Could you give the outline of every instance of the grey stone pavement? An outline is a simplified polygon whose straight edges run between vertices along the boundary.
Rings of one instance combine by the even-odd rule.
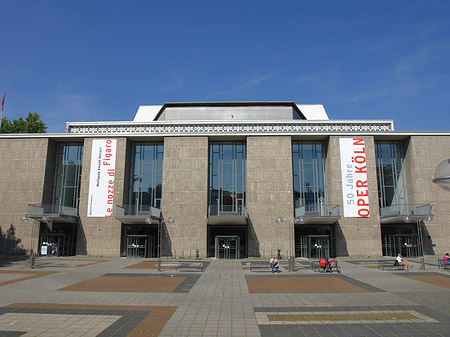
[[[153,269],[124,269],[142,261],[134,259],[56,258],[40,257],[33,272],[57,272],[53,274],[27,279],[30,268],[25,260],[0,258],[0,336],[116,336],[139,335],[137,331],[131,332],[148,312],[131,319],[130,312],[117,310],[77,310],[77,305],[116,306],[174,306],[175,311],[159,333],[159,336],[450,336],[450,270],[437,269],[437,257],[426,257],[426,270],[420,270],[418,260],[412,261],[414,268],[408,272],[396,270],[382,271],[376,268],[377,259],[339,259],[343,274],[329,274],[312,272],[310,260],[296,259],[296,272],[289,272],[282,260],[282,273],[278,274],[263,271],[252,273],[244,267],[249,260],[204,260],[210,263],[204,272],[178,272],[169,269],[158,272]],[[130,277],[139,276],[187,277],[184,286],[170,293],[150,292],[60,291],[64,287],[105,275]],[[327,281],[326,293],[316,289],[310,292],[284,293],[251,293],[247,281],[256,277],[261,284],[290,280],[313,283]],[[358,292],[333,291],[333,284],[337,279],[362,291]],[[73,310],[44,309],[44,304],[68,304],[73,306]],[[108,260],[104,262],[89,265],[88,261]]]

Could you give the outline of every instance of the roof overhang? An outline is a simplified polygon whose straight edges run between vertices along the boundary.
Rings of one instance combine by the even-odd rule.
[[[300,216],[295,218],[294,223],[297,225],[309,225],[313,224],[314,225],[330,225],[335,223],[342,217],[338,216]]]
[[[252,107],[262,106],[271,107],[281,106],[292,107],[297,114],[303,119],[306,120],[305,116],[300,110],[298,106],[293,102],[286,101],[272,102],[268,102],[258,101],[252,102],[246,101],[248,102],[169,102],[164,104],[154,118],[154,121],[157,121],[162,114],[166,108],[172,108],[195,107]]]

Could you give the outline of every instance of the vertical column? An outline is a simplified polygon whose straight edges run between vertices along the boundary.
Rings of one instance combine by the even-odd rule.
[[[374,141],[374,137],[357,137],[364,138],[369,196],[370,217],[366,218],[345,217],[343,213],[342,179],[340,163],[340,158],[339,137],[332,135],[329,139],[327,161],[328,192],[330,204],[340,204],[341,219],[335,225],[336,252],[338,256],[358,256],[362,257],[382,255],[381,242],[381,232],[379,211],[375,154]]]
[[[247,207],[251,226],[254,232],[254,238],[249,244],[249,256],[253,256],[258,253],[267,257],[271,254],[275,254],[279,247],[286,256],[289,249],[289,223],[285,222],[278,224],[275,219],[280,216],[286,221],[291,220],[291,229],[293,233],[293,225],[292,220],[294,215],[293,206],[293,181],[292,164],[291,137],[287,136],[274,137],[247,137]]]
[[[446,136],[411,136],[409,142],[405,156],[405,166],[407,182],[409,203],[421,205],[431,203],[436,203],[433,207],[434,217],[432,221],[425,221],[424,242],[424,249],[426,254],[435,254],[442,257],[448,250],[448,238],[450,234],[450,200],[450,193],[443,190],[432,182],[436,168],[443,160],[450,158],[450,137]]]
[[[177,255],[192,253],[198,247],[200,251],[200,256],[205,256],[207,249],[207,206],[208,184],[208,137],[165,137],[164,142],[163,185],[162,192],[162,214],[166,222],[161,248],[163,256],[174,255],[176,250]],[[176,222],[170,223],[166,220],[171,216]]]
[[[83,162],[80,191],[80,197],[79,210],[80,222],[77,237],[77,255],[110,256],[120,257],[121,231],[121,222],[114,218],[115,210],[114,208],[112,217],[87,217],[89,201],[89,188],[91,163],[92,145],[93,138],[87,138],[84,143]],[[113,206],[122,204],[125,178],[125,167],[130,164],[126,162],[126,138],[113,138],[117,139],[114,192]]]
[[[49,142],[48,138],[40,138],[36,139],[0,139],[0,191],[0,227],[3,234],[9,232],[10,240],[6,246],[0,247],[0,254],[20,254],[31,248],[31,241],[32,225],[33,221],[23,222],[19,219],[27,213],[27,204],[42,204],[44,188],[45,184],[52,184],[52,182],[45,182],[46,165]],[[36,241],[34,245],[36,248]]]

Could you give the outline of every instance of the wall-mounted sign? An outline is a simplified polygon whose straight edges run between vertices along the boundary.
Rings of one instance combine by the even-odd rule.
[[[367,169],[364,138],[340,138],[340,154],[342,179],[343,209],[344,217],[370,217],[367,176]]]
[[[115,139],[102,139],[98,140],[93,140],[92,147],[89,190],[88,217],[112,217],[113,211],[114,184],[115,178],[116,144],[118,140]]]

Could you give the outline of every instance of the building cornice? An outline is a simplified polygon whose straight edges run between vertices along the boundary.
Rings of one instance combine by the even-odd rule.
[[[264,121],[256,122],[252,121],[226,122],[221,121],[215,122],[153,122],[149,123],[135,122],[110,122],[106,123],[102,122],[70,122],[66,124],[66,133],[71,134],[82,134],[86,135],[101,134],[134,135],[138,134],[157,135],[163,136],[168,135],[234,135],[271,134],[284,134],[288,135],[302,133],[311,133],[330,134],[346,132],[357,133],[381,133],[393,131],[393,121],[389,120],[372,120],[364,121],[360,120],[344,121],[310,121],[303,120],[299,121],[282,121],[278,122],[270,121]]]

